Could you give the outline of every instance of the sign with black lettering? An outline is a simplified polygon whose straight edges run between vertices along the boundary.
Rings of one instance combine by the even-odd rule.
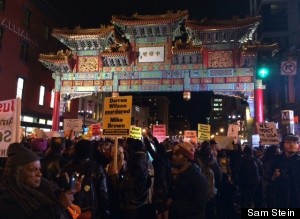
[[[105,98],[104,103],[103,125],[103,136],[121,136],[128,137],[129,135],[130,128],[131,124],[132,102],[132,96],[119,96],[117,97],[109,97]]]
[[[142,128],[140,127],[134,126],[130,126],[130,137],[133,138],[141,140],[142,136]]]
[[[64,126],[64,131],[72,131],[81,132],[82,130],[82,119],[64,119],[64,123],[63,128]]]
[[[257,121],[256,126],[260,139],[260,143],[263,145],[279,144],[279,137],[276,128],[276,124],[273,122],[258,122]]]
[[[206,140],[210,140],[210,132],[211,128],[210,125],[204,124],[198,124],[198,140],[201,142]]]
[[[197,131],[195,130],[185,130],[184,133],[184,142],[195,143],[196,145],[197,141]]]
[[[166,125],[162,124],[158,124],[160,125],[153,125],[152,128],[153,136],[155,136],[159,142],[163,142],[166,138]]]

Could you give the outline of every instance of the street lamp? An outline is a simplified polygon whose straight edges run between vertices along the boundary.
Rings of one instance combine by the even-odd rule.
[[[85,131],[86,122],[86,118],[91,118],[92,116],[92,112],[90,109],[89,111],[79,110],[78,113],[79,116],[83,117],[82,133],[83,135]]]

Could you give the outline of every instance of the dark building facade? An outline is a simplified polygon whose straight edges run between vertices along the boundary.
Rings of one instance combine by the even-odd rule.
[[[0,0],[0,88],[1,86],[0,100],[14,99],[20,96],[22,105],[21,120],[21,125],[27,133],[31,132],[33,128],[51,129],[52,121],[52,112],[53,108],[52,101],[52,90],[54,86],[54,82],[52,78],[52,73],[38,62],[38,57],[41,52],[49,51],[65,47],[51,36],[52,28],[64,23],[64,18],[55,13],[55,9],[51,8],[51,6],[46,4],[48,1],[14,0]]]
[[[250,10],[250,15],[259,14],[262,18],[262,22],[257,32],[258,40],[263,43],[278,43],[278,50],[276,54],[262,54],[269,57],[268,64],[271,70],[269,79],[262,81],[267,86],[264,91],[265,103],[265,116],[266,120],[275,122],[279,124],[279,130],[283,130],[280,127],[282,110],[293,110],[296,117],[298,117],[300,113],[300,95],[298,91],[300,88],[299,63],[300,52],[300,31],[299,27],[300,21],[300,0],[259,0],[249,0],[252,2]],[[296,63],[295,71],[291,74],[285,73],[283,64],[289,62]]]

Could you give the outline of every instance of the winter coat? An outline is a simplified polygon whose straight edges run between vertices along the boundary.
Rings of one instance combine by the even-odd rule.
[[[28,215],[26,212],[17,201],[14,196],[10,193],[8,189],[2,188],[2,194],[0,198],[0,219],[42,219],[40,218],[47,219],[73,219],[69,213],[66,208],[65,208],[59,203],[57,201],[52,204],[42,206],[33,212],[32,215]],[[43,193],[43,194],[47,194],[51,193],[56,195],[60,194],[58,188],[54,186],[48,186],[51,184],[46,184],[42,180],[40,188],[37,189]]]
[[[290,158],[286,157],[284,153],[275,157],[274,164],[272,170],[273,174],[276,168],[280,170],[280,176],[276,178],[273,182],[274,187],[275,191],[275,207],[280,208],[300,208],[300,155],[296,154]]]
[[[254,188],[258,186],[258,185],[261,181],[262,166],[256,158],[252,155],[246,155],[242,157],[242,160],[241,165],[239,171],[239,185],[244,188]]]
[[[125,173],[124,177],[121,181],[117,186],[117,191],[119,195],[119,200],[120,206],[123,211],[130,210],[137,210],[145,205],[148,197],[148,191],[151,185],[151,179],[148,173],[148,170],[144,170],[147,172],[136,171],[127,169]],[[135,156],[137,160],[140,160],[139,163],[144,163],[144,165],[147,165],[149,160],[148,156],[146,152],[136,152],[134,156]]]
[[[177,176],[174,183],[174,187],[171,193],[171,198],[173,201],[169,209],[169,219],[205,219],[205,210],[208,197],[208,183],[204,176],[196,165],[193,164],[188,167],[189,168]]]

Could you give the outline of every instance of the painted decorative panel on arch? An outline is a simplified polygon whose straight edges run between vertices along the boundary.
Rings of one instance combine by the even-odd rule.
[[[78,72],[97,72],[99,68],[99,60],[98,56],[81,56],[79,57],[78,58]]]
[[[208,68],[232,68],[233,66],[233,51],[229,50],[225,51],[221,50],[223,51],[209,51],[208,54]]]

